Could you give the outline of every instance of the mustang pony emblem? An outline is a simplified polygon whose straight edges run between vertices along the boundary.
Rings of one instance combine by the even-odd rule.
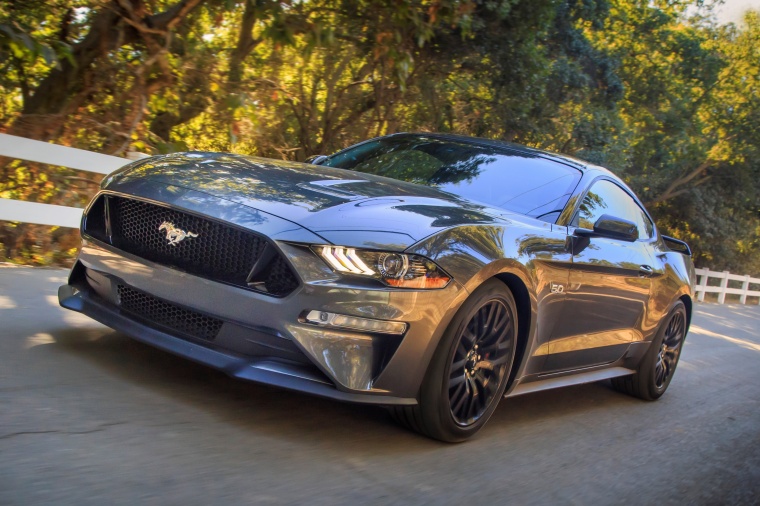
[[[170,245],[175,246],[184,239],[189,238],[193,238],[198,237],[198,234],[189,231],[185,231],[176,227],[173,223],[165,221],[160,225],[158,229],[159,231],[166,230],[166,238],[169,242]]]

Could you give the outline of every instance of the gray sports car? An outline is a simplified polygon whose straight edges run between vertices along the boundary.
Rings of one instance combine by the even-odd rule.
[[[67,285],[59,289],[60,302],[138,340],[223,371],[232,376],[340,400],[387,406],[398,421],[421,433],[445,441],[462,441],[485,425],[501,398],[557,387],[607,379],[619,390],[650,401],[659,398],[671,382],[690,321],[695,275],[687,244],[661,235],[635,194],[610,171],[578,160],[512,144],[450,135],[398,134],[370,140],[304,164],[229,154],[193,152],[155,157],[132,163],[108,176],[82,216],[82,248]]]

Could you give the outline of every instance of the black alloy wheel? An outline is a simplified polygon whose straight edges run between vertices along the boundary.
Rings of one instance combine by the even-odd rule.
[[[430,363],[420,390],[418,405],[393,407],[389,411],[397,421],[418,432],[438,440],[449,442],[460,442],[469,438],[481,429],[492,415],[505,391],[515,358],[518,335],[517,307],[513,295],[504,283],[492,278],[475,290],[459,309],[446,328]]]
[[[674,313],[667,326],[660,347],[655,366],[655,377],[654,381],[656,389],[663,389],[669,382],[675,370],[679,357],[685,333],[685,315],[681,312]]]
[[[504,302],[498,299],[494,299],[487,302],[480,307],[460,333],[457,346],[454,350],[449,371],[448,386],[449,404],[452,417],[457,424],[464,427],[471,425],[479,419],[494,400],[507,372],[507,365],[511,360],[513,342],[515,337],[513,316]]]
[[[674,375],[686,336],[688,319],[686,309],[682,301],[677,301],[664,319],[657,336],[653,340],[636,373],[632,375],[612,379],[612,384],[615,389],[641,399],[653,401],[659,399],[666,391]]]

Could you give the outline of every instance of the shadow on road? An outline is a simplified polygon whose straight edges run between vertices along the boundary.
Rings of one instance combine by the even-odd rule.
[[[199,365],[145,345],[109,329],[79,329],[64,328],[51,331],[56,347],[89,361],[100,368],[107,377],[122,380],[165,397],[172,402],[180,402],[206,412],[214,419],[238,428],[296,442],[320,440],[334,449],[340,447],[346,455],[369,453],[417,453],[421,450],[440,448],[440,444],[411,433],[395,424],[383,408],[370,406],[347,404],[230,378],[221,372]],[[476,439],[485,439],[502,436],[507,438],[520,427],[528,426],[539,430],[548,418],[556,425],[558,417],[588,416],[590,411],[598,409],[613,410],[620,406],[640,402],[617,393],[605,384],[590,384],[517,397],[503,401],[486,428]],[[175,410],[176,423],[185,423],[192,410],[185,413]]]

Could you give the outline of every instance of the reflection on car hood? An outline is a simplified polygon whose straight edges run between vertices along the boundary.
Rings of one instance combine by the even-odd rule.
[[[350,245],[382,247],[391,243],[396,247],[405,247],[441,229],[463,224],[503,222],[507,212],[464,200],[454,195],[429,187],[347,170],[284,161],[221,153],[191,152],[150,158],[133,164],[109,177],[103,188],[116,191],[137,181],[184,187],[238,203],[289,220],[320,235],[330,241]],[[369,237],[358,237],[350,231],[370,232]]]

